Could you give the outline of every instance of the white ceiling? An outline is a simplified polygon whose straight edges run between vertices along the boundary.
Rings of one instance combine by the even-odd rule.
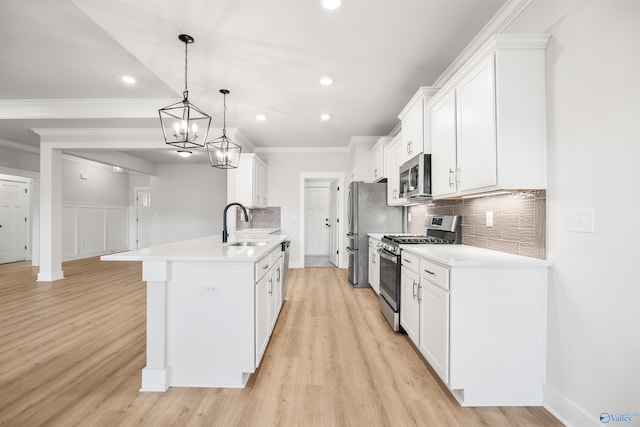
[[[37,147],[40,139],[30,128],[159,128],[157,113],[164,100],[179,102],[184,86],[184,44],[176,38],[182,33],[193,35],[196,43],[189,45],[188,79],[189,99],[213,117],[212,126],[222,126],[222,88],[229,88],[227,126],[236,128],[257,147],[346,147],[352,136],[386,135],[397,125],[399,112],[420,86],[431,86],[504,4],[506,0],[343,0],[342,8],[326,12],[317,0],[0,0],[1,38],[0,100],[31,100],[38,114],[15,115],[4,102],[0,117],[0,139]],[[60,117],[52,100],[71,100],[79,111],[88,100],[117,100],[110,105],[118,113],[86,118],[80,112]],[[141,99],[158,99],[158,107],[150,108],[147,115],[133,114],[133,106]],[[155,162],[183,161],[176,156],[146,155]],[[318,79],[326,74],[335,80],[331,87],[320,86]],[[120,79],[123,74],[134,76],[138,83],[128,87]],[[332,115],[329,122],[319,120],[321,112]],[[267,120],[259,123],[254,116],[265,113]]]

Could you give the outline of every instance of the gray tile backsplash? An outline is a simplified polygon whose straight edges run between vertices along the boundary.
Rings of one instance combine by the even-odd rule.
[[[442,214],[459,215],[463,216],[462,231],[464,244],[510,253],[542,259],[546,258],[546,192],[541,190],[480,198],[436,201],[432,203],[409,207],[407,211],[411,216],[411,221],[407,221],[407,232],[421,234],[425,234],[424,219],[426,214]],[[486,227],[486,211],[492,211],[494,227]]]
[[[249,218],[249,222],[245,222],[242,213],[241,209],[236,209],[236,229],[241,230],[255,228],[281,228],[281,207],[267,207],[265,208],[247,208]]]

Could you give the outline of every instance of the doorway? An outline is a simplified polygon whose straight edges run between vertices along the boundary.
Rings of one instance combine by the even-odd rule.
[[[0,180],[0,264],[26,260],[28,256],[29,220],[29,183],[5,180]]]
[[[134,189],[135,193],[135,201],[136,211],[135,226],[136,234],[135,249],[139,249],[149,247],[149,229],[150,219],[151,197],[150,189],[145,187],[137,187]]]
[[[301,213],[301,227],[300,232],[301,240],[300,257],[304,262],[304,267],[327,267],[332,266],[343,267],[342,256],[342,225],[340,221],[343,204],[341,195],[343,191],[344,174],[338,173],[302,173],[301,178]]]

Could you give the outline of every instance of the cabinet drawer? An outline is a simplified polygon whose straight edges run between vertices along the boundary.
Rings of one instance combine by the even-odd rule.
[[[419,273],[420,261],[419,257],[415,255],[407,253],[406,251],[402,251],[401,256],[401,265],[417,274]]]
[[[255,265],[255,280],[256,282],[260,280],[268,271],[271,265],[270,259],[270,255],[267,255],[260,259]]]
[[[432,262],[426,259],[421,258],[419,262],[420,268],[420,275],[421,281],[426,280],[442,288],[442,289],[449,290],[449,269]]]

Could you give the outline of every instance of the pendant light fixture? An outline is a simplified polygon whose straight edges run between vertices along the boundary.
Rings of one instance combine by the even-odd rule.
[[[187,74],[188,68],[188,63],[187,50],[188,44],[194,43],[194,38],[186,34],[182,34],[177,38],[185,44],[185,71],[183,100],[158,110],[164,137],[166,143],[181,149],[204,147],[207,139],[211,121],[211,117],[197,107],[188,100]]]
[[[226,95],[230,93],[228,89],[220,89],[220,93],[222,93],[224,98],[223,128],[221,136],[206,144],[207,149],[210,160],[211,166],[223,169],[230,169],[238,167],[241,151],[241,147],[230,140],[226,135]]]

